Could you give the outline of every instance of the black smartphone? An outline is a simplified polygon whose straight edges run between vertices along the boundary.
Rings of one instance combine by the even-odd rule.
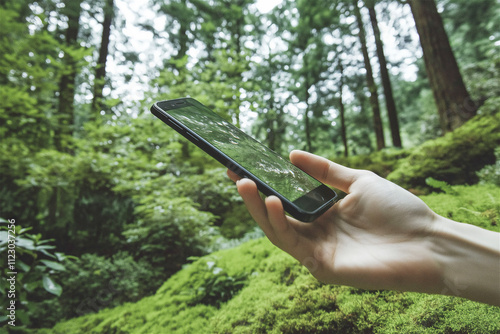
[[[306,173],[264,145],[245,133],[199,102],[191,98],[181,98],[179,99],[157,102],[150,108],[153,114],[228,168],[243,178],[248,178],[254,181],[261,192],[266,196],[275,195],[282,201],[284,209],[293,217],[301,221],[309,222],[317,218],[335,203],[337,195],[333,190]]]

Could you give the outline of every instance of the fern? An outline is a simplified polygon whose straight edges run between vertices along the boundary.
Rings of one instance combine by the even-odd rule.
[[[438,189],[449,195],[455,195],[457,194],[453,187],[446,182],[444,181],[437,180],[431,177],[427,177],[425,181],[427,185],[433,188]]]

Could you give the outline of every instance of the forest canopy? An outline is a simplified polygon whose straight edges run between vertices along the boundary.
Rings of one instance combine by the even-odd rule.
[[[204,256],[264,236],[250,217],[223,167],[148,112],[155,101],[191,96],[286,158],[292,149],[303,149],[355,168],[370,169],[419,195],[437,191],[458,199],[474,183],[488,184],[488,191],[498,195],[500,128],[500,3],[495,0],[283,0],[266,9],[266,0],[0,0],[0,234],[1,306],[8,305],[8,226],[16,226],[16,327],[25,328],[53,327],[57,322],[133,302],[155,294],[167,279],[189,264]],[[484,228],[498,229],[498,206],[496,202],[477,211]],[[236,294],[248,278],[235,274],[226,282]],[[208,301],[217,307],[234,296],[217,297]],[[9,329],[9,317],[0,314],[0,326]]]

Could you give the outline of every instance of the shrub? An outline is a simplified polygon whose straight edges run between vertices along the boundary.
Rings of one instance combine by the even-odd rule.
[[[500,147],[499,147],[495,150],[496,162],[496,163],[492,165],[485,166],[484,168],[477,172],[477,175],[479,179],[481,184],[494,184],[498,186],[500,186]]]
[[[24,329],[31,326],[45,326],[52,325],[58,319],[57,315],[46,312],[44,301],[55,302],[59,296],[63,293],[63,289],[59,283],[59,274],[66,270],[62,262],[68,258],[64,253],[54,252],[55,246],[49,244],[54,240],[43,240],[41,234],[34,234],[28,233],[32,228],[24,228],[14,219],[6,220],[0,217],[0,289],[0,303],[5,306],[15,301],[16,308],[14,318],[4,315],[0,316],[0,324],[10,327],[7,323],[13,321],[16,328]]]
[[[135,302],[147,295],[154,293],[160,283],[155,279],[158,274],[148,262],[135,262],[131,256],[125,253],[119,253],[110,258],[85,253],[80,259],[66,265],[67,269],[62,277],[64,293],[58,302],[63,305],[64,311],[61,317],[68,318],[96,312],[107,307],[114,307],[127,302]]]

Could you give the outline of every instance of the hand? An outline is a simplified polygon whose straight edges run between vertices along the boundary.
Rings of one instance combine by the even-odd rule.
[[[238,181],[238,190],[251,214],[273,244],[292,255],[310,270],[315,277],[324,282],[342,284],[371,289],[386,289],[398,287],[402,289],[413,289],[412,285],[439,280],[438,269],[430,260],[428,252],[424,246],[425,240],[431,233],[434,214],[421,200],[394,184],[370,172],[346,168],[323,158],[301,151],[293,151],[290,156],[292,163],[322,182],[348,193],[346,197],[337,203],[328,211],[312,223],[303,223],[285,215],[281,201],[272,195],[263,202],[253,181],[244,179]],[[231,179],[237,179],[234,174],[230,174]]]
[[[313,275],[322,282],[340,284],[369,289],[385,289],[452,294],[452,289],[447,289],[444,274],[448,264],[452,262],[449,258],[436,255],[436,236],[445,224],[444,218],[437,215],[420,199],[396,185],[368,171],[351,169],[334,163],[321,157],[302,151],[293,151],[290,155],[291,162],[323,183],[330,185],[347,193],[346,197],[337,203],[318,219],[310,223],[303,223],[285,214],[280,200],[275,195],[262,200],[254,182],[248,179],[240,179],[234,172],[228,171],[229,178],[237,182],[238,190],[252,216],[273,244],[290,254],[308,268]]]

